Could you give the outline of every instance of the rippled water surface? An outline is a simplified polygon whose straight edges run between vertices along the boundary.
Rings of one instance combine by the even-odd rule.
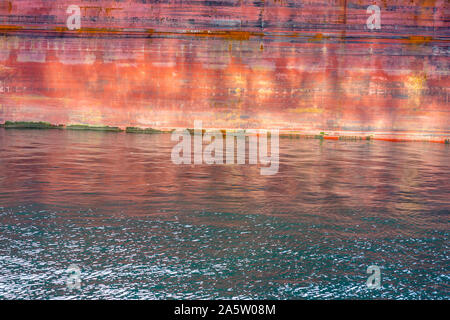
[[[273,298],[277,299],[308,298],[362,298],[449,299],[449,254],[448,241],[450,202],[450,149],[448,145],[425,143],[401,143],[358,141],[354,142],[293,139],[280,139],[280,172],[272,176],[261,176],[258,166],[242,165],[174,165],[169,158],[173,143],[167,134],[155,135],[47,130],[10,130],[0,129],[0,298],[206,298]],[[72,263],[81,267],[81,290],[67,290],[67,269]],[[366,268],[375,264],[381,268],[381,289],[368,290]]]

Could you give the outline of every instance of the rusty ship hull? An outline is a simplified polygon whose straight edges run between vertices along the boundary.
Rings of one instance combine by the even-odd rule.
[[[23,1],[2,1],[0,9],[0,121],[43,121],[55,124],[81,124],[97,126],[133,127],[165,129],[193,126],[194,120],[202,120],[204,128],[280,129],[288,133],[323,134],[326,138],[333,139],[346,136],[373,137],[386,140],[419,140],[446,142],[450,138],[449,75],[449,5],[447,1],[290,1],[110,1]],[[367,7],[374,4],[380,7],[381,29],[371,30],[367,26]],[[80,27],[72,31],[67,24],[67,7],[77,5],[80,9]]]

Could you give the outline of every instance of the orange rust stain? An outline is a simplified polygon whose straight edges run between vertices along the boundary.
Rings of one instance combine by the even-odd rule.
[[[19,30],[24,28],[22,26],[6,25],[0,25],[0,29],[3,30],[7,31],[10,30]]]
[[[424,44],[429,42],[433,40],[431,36],[426,36],[428,37],[422,36],[410,36],[408,39],[409,43],[414,44]]]
[[[84,33],[121,33],[121,30],[117,29],[107,28],[82,28],[79,30],[77,30],[77,32]]]
[[[312,41],[323,41],[321,40],[326,39],[330,38],[328,36],[324,36],[322,33],[318,33],[316,34],[312,37],[307,40]]]
[[[219,37],[233,40],[237,40],[241,41],[245,40],[249,40],[251,36],[254,36],[263,37],[265,33],[259,32],[237,31],[231,31],[227,30],[223,31],[217,30],[219,31],[202,31],[196,32],[188,31],[181,33],[183,34],[196,36],[203,37]]]

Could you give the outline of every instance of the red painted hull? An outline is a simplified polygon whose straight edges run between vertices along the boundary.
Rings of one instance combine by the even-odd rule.
[[[203,127],[236,128],[276,128],[306,132],[328,131],[331,137],[347,133],[364,135],[375,132],[381,137],[392,140],[402,139],[444,141],[450,136],[449,79],[449,22],[444,19],[449,9],[446,1],[399,1],[388,6],[380,2],[382,25],[381,30],[369,31],[366,26],[368,3],[363,1],[255,2],[242,1],[202,2],[180,2],[145,4],[135,1],[122,2],[110,1],[78,1],[82,15],[80,30],[70,31],[66,28],[67,8],[72,2],[59,0],[57,5],[46,1],[12,1],[1,6],[0,75],[0,121],[46,121],[52,123],[150,127],[159,128],[192,127],[194,120],[203,120]]]

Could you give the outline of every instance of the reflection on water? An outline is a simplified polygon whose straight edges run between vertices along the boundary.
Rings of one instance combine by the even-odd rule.
[[[261,177],[259,167],[246,165],[175,165],[169,160],[173,143],[168,135],[136,135],[132,134],[70,131],[10,130],[0,129],[0,297],[7,298],[300,298],[448,298],[448,233],[450,205],[449,163],[450,149],[447,145],[419,143],[358,142],[280,139],[280,169],[278,175]],[[82,274],[81,291],[67,291],[65,270],[72,264],[80,266]],[[381,290],[368,290],[366,284],[368,265],[381,266]]]

